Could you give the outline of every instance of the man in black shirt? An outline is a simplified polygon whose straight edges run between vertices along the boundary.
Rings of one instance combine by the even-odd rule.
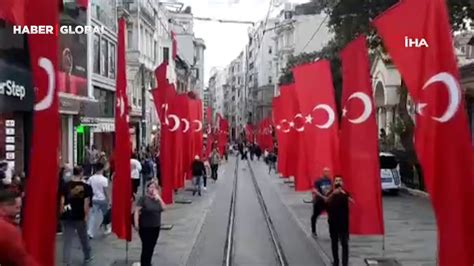
[[[334,182],[334,187],[329,194],[326,204],[327,204],[328,218],[332,250],[334,262],[333,266],[339,266],[338,247],[338,242],[341,241],[342,251],[342,266],[348,266],[348,256],[349,250],[348,246],[349,234],[349,202],[353,202],[353,201],[348,192],[344,190],[342,176],[336,176]]]
[[[313,213],[311,217],[311,228],[313,236],[317,237],[316,227],[316,223],[319,216],[326,208],[325,202],[330,191],[332,186],[332,183],[330,177],[330,168],[323,168],[323,176],[319,179],[314,182],[313,189]]]
[[[72,180],[66,183],[63,188],[61,194],[61,198],[60,209],[62,214],[61,219],[64,227],[63,240],[64,238],[63,257],[64,263],[68,265],[71,264],[71,245],[73,237],[76,231],[80,240],[84,255],[85,262],[89,262],[92,260],[91,249],[87,232],[87,222],[89,214],[89,210],[91,206],[92,190],[83,180],[83,170],[80,166],[73,169],[73,176]]]

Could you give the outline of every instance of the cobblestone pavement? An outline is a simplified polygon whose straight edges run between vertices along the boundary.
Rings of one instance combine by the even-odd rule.
[[[202,225],[207,212],[211,205],[215,196],[215,193],[224,182],[219,182],[214,183],[208,180],[208,189],[201,197],[197,196],[193,197],[192,192],[184,190],[175,195],[175,199],[190,199],[194,201],[190,204],[178,204],[170,205],[167,210],[163,213],[162,220],[162,224],[173,224],[172,230],[162,230],[154,253],[153,262],[156,265],[164,265],[168,266],[185,265]],[[132,229],[133,240],[129,243],[128,263],[125,263],[126,253],[126,244],[124,240],[119,240],[112,234],[107,236],[101,235],[91,241],[91,245],[93,249],[94,259],[89,265],[105,266],[106,265],[132,265],[133,262],[139,261],[141,249],[141,243],[137,232]],[[72,255],[74,260],[74,265],[82,265],[83,257],[81,248],[78,239],[74,239]],[[63,245],[62,236],[58,236],[56,243],[56,257],[57,265],[62,265],[62,247]],[[220,176],[225,176],[228,168],[228,164],[224,164],[219,170]],[[192,185],[188,182],[188,186]]]
[[[369,237],[351,236],[350,245],[350,265],[357,266],[367,265],[363,259],[377,257],[394,258],[403,265],[412,266],[429,266],[436,265],[436,250],[437,242],[435,218],[428,198],[402,194],[395,196],[384,195],[383,199],[385,226],[386,233],[385,238],[385,251],[383,247],[383,237]],[[281,199],[292,214],[298,221],[300,226],[306,234],[306,238],[311,238],[310,219],[313,206],[303,201],[311,198],[310,193],[298,193],[281,179],[275,174],[268,175],[266,165],[260,162],[252,162],[252,166],[260,173],[260,178],[273,184]],[[314,240],[316,252],[320,252],[328,266],[332,259],[326,215],[318,218],[318,239]]]

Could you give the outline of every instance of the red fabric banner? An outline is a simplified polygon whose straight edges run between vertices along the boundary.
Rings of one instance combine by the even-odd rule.
[[[312,145],[303,145],[306,149],[307,163],[307,174],[313,181],[322,175],[322,172],[325,167],[329,167],[333,174],[339,173],[340,169],[339,164],[338,119],[336,108],[332,78],[329,61],[325,60],[298,66],[294,68],[293,72],[295,80],[296,93],[300,106],[300,120],[303,120],[301,128],[305,143],[312,143]]]
[[[115,163],[115,169],[112,199],[112,231],[116,234],[119,239],[124,239],[131,242],[131,198],[132,194],[131,181],[131,167],[130,163],[131,153],[131,147],[128,121],[129,123],[129,108],[126,87],[127,86],[126,71],[125,37],[126,31],[126,23],[124,19],[119,19],[118,46],[118,50],[116,92],[115,125],[116,134],[114,155]]]
[[[194,100],[194,107],[196,116],[194,116],[192,123],[192,128],[194,136],[194,155],[198,155],[202,158],[200,159],[205,159],[202,155],[204,150],[203,143],[203,117],[202,108],[203,108],[201,100]]]
[[[295,84],[291,84],[286,86],[282,86],[280,91],[281,93],[282,106],[284,106],[282,114],[283,119],[280,122],[282,132],[287,135],[286,137],[287,141],[286,145],[288,154],[284,163],[285,171],[284,176],[294,176],[295,186],[295,191],[305,191],[311,188],[311,181],[306,171],[306,162],[307,164],[305,144],[302,134],[297,130],[302,126],[295,121],[296,115],[300,113],[300,109],[295,90]]]
[[[57,81],[58,58],[57,54],[58,44],[57,36],[51,35],[34,34],[28,36],[29,50],[34,85],[36,89],[36,102],[34,108],[32,146],[30,152],[30,165],[27,182],[23,224],[23,236],[27,250],[37,263],[44,265],[55,265],[55,244],[57,220],[58,164],[59,132],[59,119]],[[58,6],[56,1],[36,0],[28,3],[25,9],[27,25],[56,25],[58,21]],[[16,16],[24,6],[24,1],[6,1],[14,5],[7,6],[14,14],[15,20],[20,18]],[[4,5],[0,9],[4,12]]]
[[[25,22],[25,12],[30,12],[26,10],[26,4],[27,0],[2,0],[0,8],[0,18],[6,21],[11,24],[24,26],[26,23],[30,23],[31,19]],[[55,12],[58,12],[58,7],[57,4],[54,8]],[[30,25],[39,25],[37,24],[27,24]],[[46,24],[49,25],[57,25],[55,24]],[[55,23],[58,23],[57,18]],[[32,5],[29,2],[28,5]],[[40,1],[42,4],[44,2]]]
[[[184,118],[188,119],[189,110],[188,103],[188,96],[184,94],[179,94],[174,99],[170,107],[171,118],[173,116],[173,123],[169,122],[174,126],[170,130],[172,135],[171,140],[173,147],[171,152],[173,156],[173,169],[174,189],[178,189],[184,187],[185,174],[187,170],[187,161],[189,160],[190,152],[190,148],[188,138],[190,138],[190,134],[188,134],[189,128],[185,133],[185,129],[189,126],[183,119]],[[188,146],[184,145],[188,144]]]
[[[474,201],[474,175],[472,165],[471,145],[462,89],[459,83],[459,73],[453,47],[452,33],[445,0],[404,0],[378,17],[374,23],[406,85],[417,106],[415,146],[423,171],[425,181],[436,216],[438,233],[438,260],[440,266],[456,265],[463,266],[472,266],[474,262],[474,243],[472,239],[474,232],[474,214],[472,205]],[[409,47],[416,39],[419,47]],[[429,47],[420,45],[423,39]]]
[[[224,156],[225,151],[228,140],[228,134],[229,126],[228,121],[221,116],[222,115],[218,113],[217,115],[218,119],[218,130],[217,134],[218,140],[218,149],[221,156]]]
[[[342,98],[343,114],[341,120],[341,149],[342,173],[345,186],[356,203],[351,205],[350,218],[350,233],[361,235],[384,235],[384,228],[383,211],[381,194],[379,158],[378,153],[378,133],[375,115],[375,106],[372,95],[373,95],[370,78],[368,53],[365,41],[365,36],[360,36],[346,47],[341,53],[343,81],[343,91]]]
[[[176,95],[174,88],[168,81],[166,77],[168,64],[165,60],[155,71],[155,75],[159,86],[152,91],[155,107],[157,111],[161,126],[160,135],[160,158],[161,168],[162,198],[166,204],[172,204],[173,200],[174,178],[173,173],[175,163],[173,156],[173,143],[171,143],[171,137],[172,137],[169,126],[170,126],[169,119],[173,119],[168,116],[170,105]]]

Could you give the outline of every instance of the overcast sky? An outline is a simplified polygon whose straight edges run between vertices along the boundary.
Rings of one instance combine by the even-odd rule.
[[[195,36],[204,39],[206,45],[205,58],[205,84],[207,85],[210,71],[212,67],[224,67],[237,57],[244,48],[248,40],[248,33],[249,24],[235,24],[212,22],[194,20],[194,27]],[[194,17],[207,17],[223,19],[246,21],[257,21],[265,19],[270,4],[270,0],[181,0],[187,6],[191,5]],[[310,1],[308,0],[289,0],[286,2],[300,3]],[[277,8],[272,8],[274,14],[277,12]],[[285,2],[281,0],[277,2]]]

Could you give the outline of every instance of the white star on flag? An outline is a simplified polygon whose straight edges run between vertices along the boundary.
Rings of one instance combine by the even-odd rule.
[[[347,109],[345,108],[341,111],[343,111],[342,116],[345,117],[347,113]]]
[[[310,124],[312,123],[313,119],[313,118],[310,114],[306,116],[305,119],[305,123]]]

